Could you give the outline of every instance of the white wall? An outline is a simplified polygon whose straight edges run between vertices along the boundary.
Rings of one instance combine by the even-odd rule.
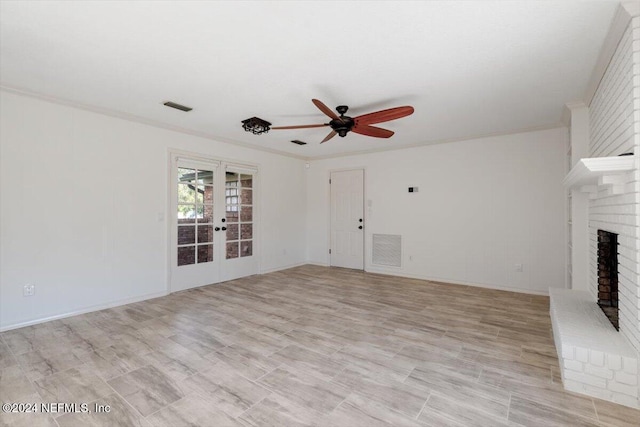
[[[167,288],[167,223],[168,148],[174,148],[260,165],[260,224],[262,271],[273,270],[305,262],[305,175],[303,161],[188,135],[2,91],[0,99],[0,330],[58,315],[164,294]],[[25,283],[35,283],[35,297],[22,297],[22,290]],[[158,221],[158,213],[164,214],[165,220]]]
[[[307,173],[308,258],[312,263],[329,264],[329,171],[333,169],[365,168],[365,198],[371,200],[372,208],[366,215],[365,269],[370,271],[545,294],[549,287],[564,287],[565,252],[564,247],[564,192],[562,183],[565,173],[565,153],[567,129],[558,129],[478,139],[386,152],[312,161]],[[401,234],[403,241],[403,268],[383,268],[371,265],[371,233]],[[407,193],[408,186],[419,186],[419,193]],[[523,264],[523,272],[515,272],[515,264]]]

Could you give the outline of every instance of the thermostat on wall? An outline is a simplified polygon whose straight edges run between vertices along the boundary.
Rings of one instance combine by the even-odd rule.
[[[418,192],[418,187],[408,187],[408,192],[411,193]]]

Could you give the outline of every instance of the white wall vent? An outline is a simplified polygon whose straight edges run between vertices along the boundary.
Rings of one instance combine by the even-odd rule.
[[[372,253],[372,264],[388,266],[401,267],[401,235],[373,234]]]

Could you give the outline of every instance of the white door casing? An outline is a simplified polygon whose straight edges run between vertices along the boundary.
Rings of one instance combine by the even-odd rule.
[[[357,170],[337,171],[331,172],[330,184],[331,190],[331,218],[330,266],[364,270],[364,172],[361,168]]]

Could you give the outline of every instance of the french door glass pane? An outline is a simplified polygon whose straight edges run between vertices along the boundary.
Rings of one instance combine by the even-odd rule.
[[[213,226],[211,225],[199,225],[198,228],[197,233],[198,243],[206,243],[213,242]]]
[[[251,224],[242,224],[241,227],[241,239],[244,240],[252,239],[253,225]]]
[[[195,226],[178,226],[178,245],[182,245],[195,244]]]
[[[186,247],[179,247],[177,252],[178,258],[177,262],[178,266],[190,265],[195,263],[195,246],[188,246]]]
[[[248,240],[250,241],[242,241],[241,244],[241,257],[252,256],[252,241]]]
[[[227,242],[226,253],[226,258],[229,259],[238,258],[239,246],[238,242]]]
[[[227,227],[226,236],[226,240],[229,241],[233,241],[238,240],[238,234],[239,236],[238,229],[238,224],[228,224]]]
[[[212,262],[213,260],[213,247],[212,243],[207,245],[199,245],[198,248],[198,263]]]

